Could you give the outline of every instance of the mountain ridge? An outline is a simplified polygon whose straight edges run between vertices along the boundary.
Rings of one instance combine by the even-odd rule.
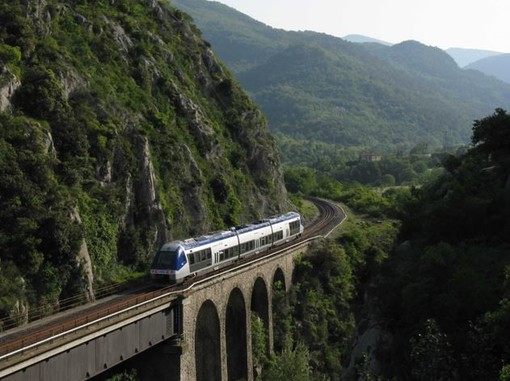
[[[463,68],[472,63],[484,58],[505,53],[495,51],[479,49],[459,48],[452,47],[447,49],[446,48],[446,52],[455,59],[459,66]]]
[[[328,143],[334,141],[342,147],[348,147],[354,144],[361,149],[393,150],[402,143],[408,148],[425,140],[432,148],[444,145],[446,135],[450,144],[468,144],[472,121],[510,103],[510,87],[500,82],[472,72],[459,69],[451,57],[441,49],[417,43],[405,42],[391,46],[352,43],[339,38],[316,32],[287,32],[271,29],[273,44],[262,45],[250,22],[239,26],[235,31],[227,29],[220,12],[204,21],[196,12],[204,2],[200,0],[173,0],[174,4],[192,15],[208,40],[267,115],[273,132],[286,134],[294,138],[314,140],[314,133],[322,137],[318,140]],[[306,63],[299,60],[305,53],[297,53],[296,46],[307,50],[304,45],[315,46],[330,52],[322,55],[328,62],[315,64],[327,67],[329,77],[315,71],[316,78],[304,77]],[[251,35],[253,39],[244,39],[241,46],[230,47],[222,44],[228,36]],[[256,49],[263,51],[248,65],[237,65],[243,61],[248,61],[254,40]],[[292,49],[296,55],[289,62],[281,58]],[[344,62],[344,71],[335,69],[335,62]],[[268,86],[263,89],[255,83],[257,78]],[[222,55],[223,49],[229,49],[229,55]],[[230,11],[229,18],[238,17]],[[268,83],[267,78],[272,78],[272,84]],[[292,84],[291,77],[297,80]]]
[[[503,81],[510,84],[510,54],[500,54],[483,58],[469,64],[464,68],[469,69],[477,70],[485,74],[490,75]]]

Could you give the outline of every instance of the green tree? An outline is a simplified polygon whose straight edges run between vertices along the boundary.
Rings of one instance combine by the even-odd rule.
[[[381,181],[381,186],[386,187],[390,187],[395,185],[396,183],[395,177],[393,175],[389,174],[386,174],[382,176]]]
[[[472,142],[474,146],[474,151],[484,156],[489,160],[499,165],[508,164],[510,157],[510,117],[505,110],[499,108],[490,116],[474,122],[473,129]]]
[[[264,380],[271,381],[277,380],[280,381],[310,381],[310,371],[308,363],[309,359],[309,355],[306,347],[303,343],[299,342],[294,346],[296,348],[288,347],[283,350],[281,354],[273,353],[269,361],[269,366],[267,371],[264,376]]]
[[[455,362],[452,347],[445,334],[441,332],[435,320],[429,318],[424,325],[424,332],[419,334],[411,339],[411,352],[412,370],[413,378],[418,381],[428,381],[432,380],[439,381],[450,381],[456,378],[455,373]]]
[[[252,313],[251,320],[252,342],[253,363],[255,378],[257,380],[262,380],[262,376],[267,365],[268,361],[267,347],[268,340],[268,336],[263,323],[262,319],[254,313]]]
[[[309,350],[310,364],[314,374],[326,375],[333,380],[338,380],[342,372],[342,355],[346,354],[354,327],[354,318],[350,304],[353,297],[354,283],[351,264],[344,250],[332,241],[326,240],[306,257],[296,264],[297,301],[295,316],[296,321],[294,335],[304,342]]]
[[[308,195],[312,193],[317,187],[317,183],[316,176],[312,169],[304,167],[300,167],[296,168],[290,168],[285,171],[285,180],[286,186],[288,191],[295,193],[299,192],[303,194]]]

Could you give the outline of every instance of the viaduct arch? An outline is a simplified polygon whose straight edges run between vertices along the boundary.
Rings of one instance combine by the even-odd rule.
[[[220,276],[196,286],[184,295],[183,304],[183,341],[186,345],[180,357],[180,380],[192,380],[231,381],[244,380],[253,381],[253,371],[251,322],[252,314],[256,314],[262,320],[268,334],[267,351],[273,350],[273,325],[272,312],[273,286],[277,283],[286,290],[291,286],[295,256],[306,251],[307,245],[292,253],[288,253],[265,259],[247,268],[226,272]]]

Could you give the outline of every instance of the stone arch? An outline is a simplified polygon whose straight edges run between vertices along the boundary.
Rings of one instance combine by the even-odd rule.
[[[248,379],[247,344],[247,333],[246,304],[242,293],[240,289],[236,287],[231,292],[228,300],[225,319],[226,327],[226,349],[227,359],[228,381],[234,381]]]
[[[279,283],[280,281],[282,288],[282,289],[286,290],[287,288],[286,286],[285,275],[283,271],[279,266],[275,271],[274,273],[273,280],[273,287]]]
[[[260,277],[258,277],[255,282],[252,292],[251,303],[251,310],[256,316],[262,320],[268,340],[267,339],[266,348],[268,354],[269,352],[270,345],[269,336],[269,325],[270,321],[269,310],[269,300],[268,291],[266,283],[264,279]]]
[[[195,355],[196,381],[221,381],[221,355],[220,332],[220,322],[216,307],[212,301],[206,300],[202,305],[199,311],[195,327]]]
[[[272,319],[273,325],[272,329],[273,339],[273,348],[276,352],[281,353],[283,349],[283,345],[285,340],[286,329],[286,325],[283,324],[288,307],[287,286],[285,279],[285,275],[282,269],[279,266],[274,273],[271,294],[272,298],[271,303],[273,307],[272,310]]]

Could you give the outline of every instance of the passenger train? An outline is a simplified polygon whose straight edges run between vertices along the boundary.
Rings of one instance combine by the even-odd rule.
[[[300,236],[304,230],[300,215],[294,211],[286,214],[269,218],[252,224],[239,226],[226,231],[214,233],[200,237],[187,239],[183,241],[175,241],[163,244],[154,257],[150,272],[153,279],[167,278],[171,283],[180,283],[188,277],[204,273],[229,264],[248,255],[261,252]]]

